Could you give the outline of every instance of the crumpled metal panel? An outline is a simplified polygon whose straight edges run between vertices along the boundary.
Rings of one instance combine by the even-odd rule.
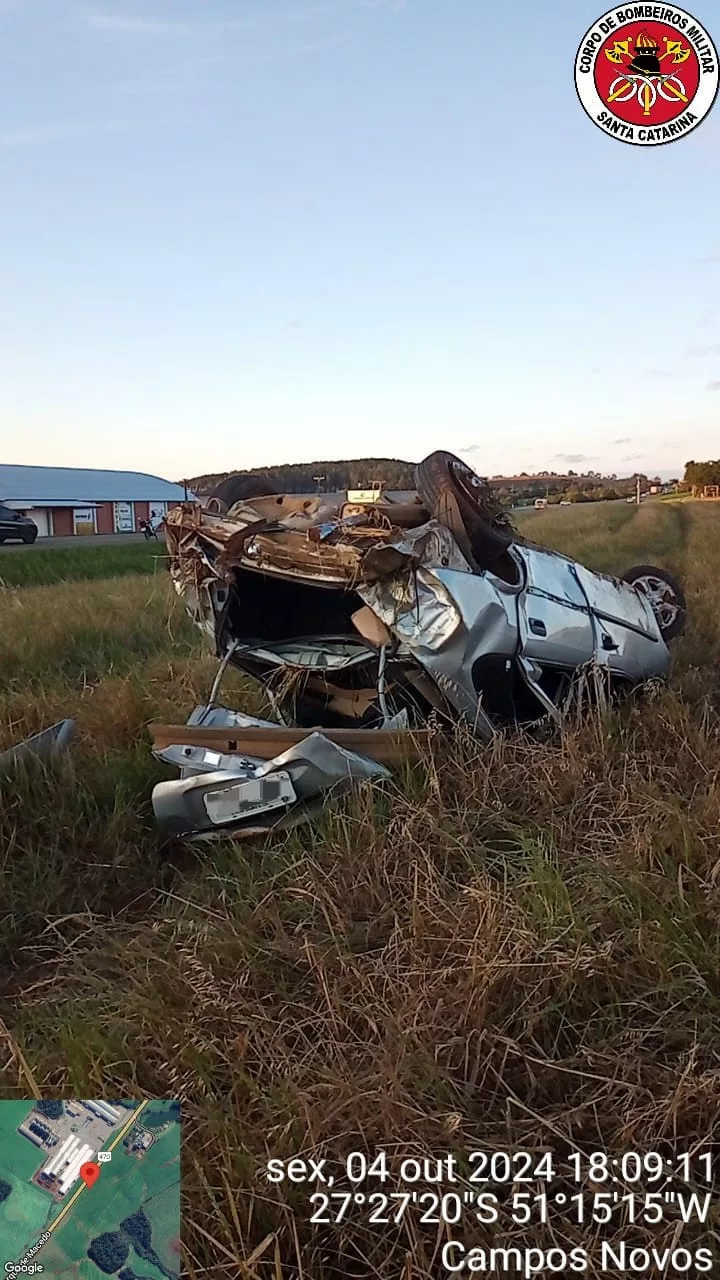
[[[450,530],[435,520],[430,520],[426,524],[405,530],[385,543],[366,551],[362,561],[361,575],[364,580],[370,582],[388,578],[394,574],[420,567],[433,568],[451,568],[471,575],[472,570],[459,548]]]
[[[254,776],[254,771],[266,762],[260,758],[224,754],[203,747],[175,744],[153,752],[156,758],[179,769],[182,778],[219,771],[238,774],[242,776]],[[276,727],[275,723],[232,710],[223,706],[208,704],[202,704],[193,710],[187,722],[188,726],[229,728],[263,727],[271,729]]]
[[[151,795],[157,825],[168,834],[194,836],[211,833],[241,834],[249,829],[254,831],[271,830],[299,809],[325,799],[331,794],[338,798],[361,784],[388,778],[392,775],[385,766],[336,745],[319,732],[312,732],[307,738],[266,762],[234,758],[230,768],[220,767],[221,756],[215,767],[207,770],[196,759],[194,768],[186,766],[182,778],[156,784]],[[267,803],[254,803],[251,812],[244,812],[240,785],[244,781],[272,780],[274,774],[289,780],[291,786],[282,788],[283,801],[276,794],[268,795]],[[229,799],[227,819],[220,824],[209,815],[205,798],[211,793],[218,808],[224,790]],[[172,747],[156,754],[162,759],[174,762],[180,748]],[[243,716],[243,721],[262,727],[266,722]],[[232,798],[238,792],[238,813],[232,814]],[[298,821],[314,812],[310,808],[306,815],[297,814]],[[224,708],[217,708],[221,716],[229,714]]]
[[[31,736],[20,743],[0,753],[0,772],[6,772],[15,765],[31,758],[46,759],[56,756],[66,749],[75,733],[76,723],[75,719],[65,719]]]
[[[574,571],[573,562],[557,554],[523,546],[516,549],[525,566],[526,586],[519,603],[519,622],[522,651],[527,657],[554,664],[582,665],[591,660],[596,648],[595,628],[586,597]]]
[[[358,573],[361,557],[359,548],[338,543],[317,542],[309,538],[306,531],[285,530],[273,533],[259,531],[249,536],[243,529],[241,538],[228,541],[219,569],[227,569],[235,564],[288,578],[313,581],[330,586],[350,586]]]
[[[332,542],[310,537],[308,528],[293,527],[287,522],[274,524],[263,518],[247,503],[239,503],[225,517],[206,513],[195,504],[185,504],[169,513],[168,547],[177,584],[185,589],[195,578],[201,565],[200,577],[223,578],[234,564],[248,568],[332,586],[351,586],[359,579],[377,579],[397,573],[403,566],[438,565],[469,573],[470,569],[449,530],[434,520],[415,528],[383,532],[372,528],[365,531],[350,523],[346,529],[338,525]]]
[[[607,575],[596,574],[577,563],[556,553],[536,548],[518,547],[518,551],[526,565],[528,587],[520,602],[520,625],[523,655],[544,663],[575,668],[591,661],[630,680],[639,680],[665,675],[670,663],[670,655],[649,602],[629,585]]]
[[[519,546],[514,549],[525,567],[526,590],[533,592],[542,592],[562,602],[566,602],[587,611],[588,604],[584,591],[573,574],[574,562],[557,553],[534,547]]]
[[[421,568],[403,578],[395,577],[373,584],[358,586],[357,593],[395,635],[414,651],[418,648],[433,650],[446,644],[461,624],[461,614],[452,597],[435,574]]]
[[[652,678],[661,678],[666,675],[671,661],[670,651],[662,638],[655,645],[646,637],[617,622],[602,621],[598,625],[600,640],[595,656],[597,665],[631,681],[646,681]]]
[[[586,596],[591,609],[598,614],[626,626],[636,627],[650,639],[662,641],[661,633],[653,610],[648,600],[631,585],[605,575],[593,573],[578,563],[572,567]]]
[[[230,774],[237,773],[241,776],[254,776],[254,770],[266,762],[260,758],[224,754],[202,747],[176,744],[153,752],[156,758],[178,769],[182,778],[220,771]]]
[[[483,736],[492,736],[494,730],[482,711],[472,677],[474,662],[486,655],[514,656],[518,646],[517,601],[519,590],[488,573],[472,573],[444,567],[418,570],[404,586],[399,598],[398,580],[359,586],[358,593],[412,653],[437,683],[443,694],[461,717]],[[413,598],[413,582],[420,588]]]
[[[247,651],[247,655],[272,665],[310,671],[327,671],[340,670],[378,660],[375,651],[363,645],[322,636],[315,642],[294,642],[278,643],[265,648],[260,645]]]
[[[360,783],[392,777],[391,773],[385,766],[333,743],[320,732],[312,732],[306,739],[282,753],[258,769],[256,777],[268,776],[278,769],[288,772],[299,797],[307,801],[332,789],[335,795],[344,794]]]
[[[220,728],[265,728],[272,729],[278,727],[275,722],[260,718],[219,705],[210,703],[200,705],[194,709],[187,721],[187,726],[198,726]]]

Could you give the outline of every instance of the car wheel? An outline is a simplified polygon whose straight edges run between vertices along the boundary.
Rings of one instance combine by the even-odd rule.
[[[421,461],[416,469],[416,487],[422,501],[439,521],[449,528],[466,558],[480,569],[489,568],[505,553],[516,537],[508,516],[496,501],[487,483],[477,476],[468,465],[454,455],[444,451],[437,451]]]
[[[33,544],[37,537],[37,530],[31,530],[23,535],[23,542],[26,544]]]
[[[238,502],[260,497],[275,496],[278,490],[267,477],[244,474],[230,475],[218,484],[210,493],[206,507],[209,514],[223,514]]]
[[[622,580],[628,583],[647,598],[652,607],[664,640],[668,642],[681,634],[684,629],[687,617],[687,608],[685,594],[678,580],[665,570],[655,566],[641,565],[632,568],[622,575]]]

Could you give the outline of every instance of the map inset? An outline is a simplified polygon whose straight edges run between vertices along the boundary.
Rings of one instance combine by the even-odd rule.
[[[180,1235],[180,1104],[174,1100],[74,1101],[1,1101],[0,1106],[0,1276],[39,1276],[70,1280],[98,1280],[109,1275],[119,1280],[179,1280],[181,1270]]]

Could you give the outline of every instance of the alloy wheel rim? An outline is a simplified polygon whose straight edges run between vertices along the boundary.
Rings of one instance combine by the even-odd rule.
[[[633,585],[646,596],[657,618],[661,630],[667,630],[676,620],[680,611],[680,607],[672,587],[665,581],[653,575],[644,575],[634,580]]]

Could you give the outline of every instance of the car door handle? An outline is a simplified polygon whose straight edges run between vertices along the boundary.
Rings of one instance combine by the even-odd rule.
[[[543,636],[547,635],[546,625],[542,620],[530,617],[528,621],[530,630],[534,635]]]

